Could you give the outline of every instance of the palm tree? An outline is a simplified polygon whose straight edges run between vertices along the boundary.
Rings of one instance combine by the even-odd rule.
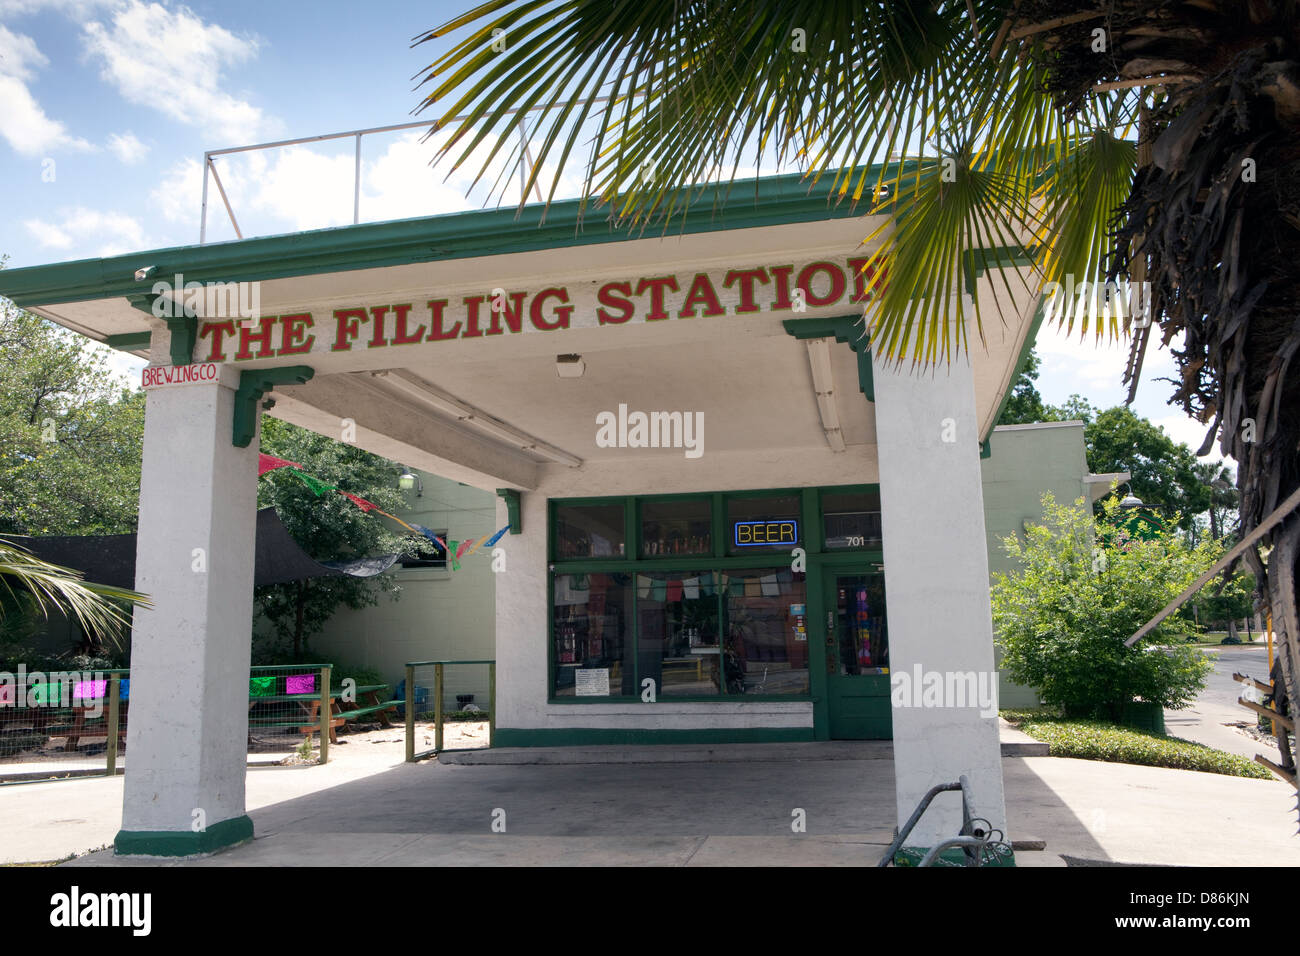
[[[875,235],[868,282],[877,294],[866,322],[870,346],[882,359],[945,362],[992,318],[949,291],[970,259],[1007,283],[1023,281],[1013,264],[1032,263],[1035,282],[1053,283],[1047,315],[1083,333],[1131,337],[1126,377],[1132,398],[1152,328],[1171,349],[1180,371],[1171,399],[1208,426],[1203,454],[1217,433],[1221,451],[1237,460],[1241,535],[1250,533],[1300,486],[1300,380],[1297,308],[1300,249],[1300,22],[1296,0],[951,0],[872,3],[823,0],[682,0],[493,0],[416,39],[418,44],[464,28],[470,31],[428,68],[422,109],[439,105],[449,134],[436,155],[460,166],[481,143],[489,154],[479,177],[500,157],[524,166],[531,192],[546,166],[554,171],[547,202],[575,158],[583,164],[583,206],[602,206],[615,221],[670,228],[713,175],[733,183],[740,162],[793,164],[813,181],[830,176],[836,199],[891,215]],[[1297,610],[1300,515],[1290,514],[1245,555],[1272,608],[1286,697],[1300,701],[1300,614]],[[1102,279],[1116,280],[1116,296],[1062,292]],[[950,348],[948,322],[960,333]],[[1258,548],[1271,548],[1266,568]]]
[[[30,617],[33,610],[45,617],[53,609],[76,619],[87,633],[102,642],[120,643],[120,634],[130,620],[117,602],[152,606],[146,596],[129,589],[84,582],[80,572],[43,561],[15,542],[0,537],[0,627],[10,617]]]

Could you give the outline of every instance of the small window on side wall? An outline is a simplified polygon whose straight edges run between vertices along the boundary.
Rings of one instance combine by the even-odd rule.
[[[447,558],[446,553],[437,547],[433,542],[425,541],[420,543],[415,554],[402,557],[399,562],[401,568],[419,568],[445,570],[447,566]],[[434,531],[435,535],[446,542],[448,533],[445,529]]]

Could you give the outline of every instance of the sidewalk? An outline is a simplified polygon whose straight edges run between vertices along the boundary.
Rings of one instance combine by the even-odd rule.
[[[400,740],[388,746],[355,750],[323,767],[249,770],[247,803],[259,838],[210,858],[160,864],[213,866],[392,865],[874,865],[892,837],[895,813],[892,766],[879,743],[809,745],[799,754],[748,745],[706,747],[716,758],[702,761],[690,748],[653,748],[672,762],[486,764],[401,762]],[[1057,758],[1003,758],[1011,839],[1045,839],[1046,851],[1017,851],[1019,866],[1083,864],[1300,865],[1293,790],[1281,782]],[[109,845],[120,824],[121,777],[0,788],[0,860],[50,860]],[[78,858],[72,865],[161,865],[155,860],[127,860],[105,851]],[[806,814],[807,833],[791,833],[792,810]],[[505,820],[506,833],[492,831],[497,819]]]

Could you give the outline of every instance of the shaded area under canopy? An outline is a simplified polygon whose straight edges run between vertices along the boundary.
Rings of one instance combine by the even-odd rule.
[[[257,517],[256,548],[254,585],[262,586],[312,578],[335,576],[373,577],[390,569],[398,561],[399,553],[342,561],[317,562],[304,551],[285,528],[274,506],[259,510]],[[135,587],[136,534],[116,535],[23,537],[14,536],[13,540],[43,560],[80,571],[88,582],[130,588]]]

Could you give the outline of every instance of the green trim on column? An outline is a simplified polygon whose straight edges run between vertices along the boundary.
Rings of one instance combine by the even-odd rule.
[[[105,336],[104,343],[114,350],[131,351],[150,347],[153,332],[144,331]]]
[[[930,848],[905,846],[896,852],[893,863],[897,867],[917,867]],[[966,857],[960,848],[952,848],[939,853],[940,866],[951,866],[966,867]],[[1014,852],[1005,857],[999,857],[996,861],[982,864],[983,868],[1016,868]]]
[[[806,565],[804,579],[805,591],[804,598],[809,677],[809,692],[813,700],[814,736],[817,740],[830,740],[828,685],[826,669],[827,653],[821,626],[823,604],[821,596],[823,568],[824,528],[821,500],[821,488],[805,488],[801,495],[801,514]]]
[[[991,458],[991,436],[980,443],[980,457],[982,460]]]
[[[219,822],[199,832],[185,831],[119,831],[114,840],[114,854],[119,855],[134,855],[168,857],[182,857],[209,853],[252,840],[254,836],[253,822],[246,814]]]
[[[183,315],[175,316],[169,314],[177,305],[174,300],[169,302],[170,307],[162,316],[155,312],[155,304],[162,296],[152,293],[126,296],[133,307],[165,322],[170,332],[170,357],[172,365],[185,365],[192,364],[192,357],[198,334],[198,319],[192,310],[182,304]]]
[[[859,387],[868,401],[874,402],[874,378],[870,350],[856,326],[864,320],[860,313],[846,316],[783,320],[783,327],[787,333],[798,339],[825,338],[834,337],[837,342],[848,344],[857,355]]]
[[[814,741],[813,727],[658,729],[632,728],[498,728],[493,742],[494,747],[702,744],[779,742]],[[647,705],[647,714],[653,713],[654,707]]]
[[[496,490],[496,495],[506,502],[510,531],[512,535],[522,534],[521,505],[521,492],[516,489],[505,488]]]
[[[278,385],[304,384],[314,376],[314,370],[307,365],[274,368],[243,370],[240,376],[240,382],[236,394],[232,428],[232,444],[236,447],[247,447],[256,433],[257,419],[257,404],[265,394]]]

